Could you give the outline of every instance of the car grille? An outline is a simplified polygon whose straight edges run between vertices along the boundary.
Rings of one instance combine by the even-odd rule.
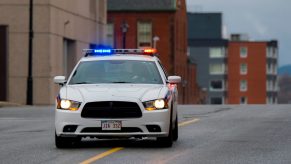
[[[86,103],[82,111],[81,116],[81,117],[86,118],[138,118],[142,116],[142,112],[137,103],[131,102],[111,101],[103,101],[101,102],[92,102]]]
[[[102,128],[100,127],[87,127],[89,128],[85,128],[80,132],[83,133],[130,133],[139,132],[143,132],[140,128],[132,127],[122,127],[121,130],[102,130]]]

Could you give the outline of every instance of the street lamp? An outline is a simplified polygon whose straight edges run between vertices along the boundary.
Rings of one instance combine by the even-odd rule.
[[[127,48],[126,47],[126,34],[128,30],[129,26],[125,21],[126,20],[124,20],[121,26],[121,28],[123,36],[123,49]]]
[[[158,43],[155,43],[161,39],[157,36],[154,36],[153,39],[154,45],[153,43],[153,48],[156,48],[156,44]]]
[[[33,85],[32,70],[32,66],[33,42],[33,0],[30,0],[29,7],[29,37],[28,54],[28,70],[27,87],[27,97],[26,101],[27,105],[32,105],[33,103]]]

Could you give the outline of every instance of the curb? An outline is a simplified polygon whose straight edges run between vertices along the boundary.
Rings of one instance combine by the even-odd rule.
[[[21,104],[9,102],[4,101],[0,101],[0,108],[3,107],[9,107],[22,106]]]

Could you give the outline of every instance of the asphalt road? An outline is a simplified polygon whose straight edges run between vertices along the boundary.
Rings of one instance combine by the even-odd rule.
[[[291,105],[265,106],[257,106],[179,106],[179,140],[174,144],[172,148],[163,148],[156,146],[155,142],[151,140],[144,140],[138,141],[134,140],[126,141],[115,140],[99,141],[84,141],[78,148],[68,149],[56,149],[54,143],[54,112],[53,107],[18,107],[0,108],[0,163],[8,164],[27,163],[79,163],[83,162],[104,163],[159,163],[214,164],[252,164],[256,163],[263,164],[291,164]]]

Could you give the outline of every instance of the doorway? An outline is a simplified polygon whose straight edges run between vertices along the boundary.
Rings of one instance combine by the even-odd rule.
[[[0,25],[0,101],[7,101],[7,51],[8,53],[7,49],[8,45],[7,40],[8,31],[7,30],[7,26]]]

